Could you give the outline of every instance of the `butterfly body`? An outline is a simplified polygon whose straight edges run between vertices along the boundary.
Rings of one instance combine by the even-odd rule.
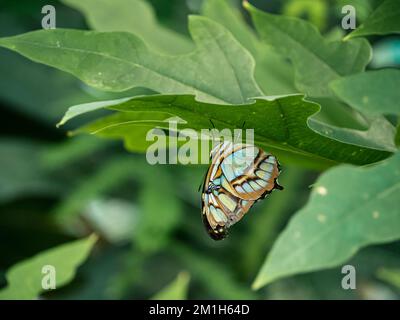
[[[255,202],[266,197],[274,188],[283,189],[276,181],[279,175],[280,170],[278,161],[274,156],[266,153],[261,149],[252,145],[237,143],[227,141],[216,145],[210,154],[211,163],[206,176],[203,187],[202,200],[202,212],[203,222],[210,236],[215,240],[222,240],[227,234],[227,229],[240,220],[249,210]]]

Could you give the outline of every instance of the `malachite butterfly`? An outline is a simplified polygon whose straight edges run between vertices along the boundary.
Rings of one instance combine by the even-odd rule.
[[[209,235],[215,240],[222,240],[227,234],[227,230],[244,216],[256,201],[263,199],[275,189],[284,189],[276,182],[280,172],[280,166],[278,160],[272,155],[253,145],[225,141],[215,146],[210,154],[211,164],[208,170],[204,181],[202,193],[202,214],[203,222]]]

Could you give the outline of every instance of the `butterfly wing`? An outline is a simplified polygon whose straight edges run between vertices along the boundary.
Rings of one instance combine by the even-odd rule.
[[[276,181],[279,175],[280,170],[278,161],[274,156],[266,153],[262,150],[254,146],[248,145],[235,145],[233,152],[221,162],[221,167],[223,174],[226,178],[231,186],[232,193],[240,198],[247,200],[256,200],[263,198],[275,188],[281,188]]]
[[[203,222],[209,235],[216,240],[221,240],[227,235],[227,229],[240,220],[243,216],[251,207],[255,201],[240,199],[229,192],[220,185],[218,189],[214,189],[210,192],[204,192],[202,197],[203,203],[202,214],[203,212]]]
[[[227,229],[241,219],[258,199],[263,198],[275,188],[281,188],[276,181],[279,174],[279,163],[275,157],[254,146],[239,144],[234,144],[231,142],[223,142],[215,147],[211,153],[212,162],[207,172],[203,187],[202,200],[202,212],[203,222],[209,235],[216,240],[222,240],[227,234]]]

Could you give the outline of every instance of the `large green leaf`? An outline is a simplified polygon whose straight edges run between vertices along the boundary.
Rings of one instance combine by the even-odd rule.
[[[371,50],[368,42],[364,39],[357,39],[345,42],[341,41],[329,41],[324,38],[313,25],[308,22],[297,18],[274,15],[259,10],[252,6],[248,2],[244,2],[245,7],[247,8],[251,15],[256,28],[262,40],[271,45],[283,55],[291,60],[295,69],[295,76],[297,88],[302,92],[314,97],[328,96],[332,95],[328,85],[331,81],[339,78],[343,76],[360,72],[364,70],[371,57]]]
[[[102,118],[78,130],[78,132],[87,132],[110,138],[124,139],[126,147],[131,150],[144,152],[152,142],[146,141],[146,133],[154,127],[168,129],[168,119],[172,116],[178,116],[186,122],[179,124],[178,129],[191,128],[197,130],[210,128],[210,118],[219,130],[241,128],[246,118],[246,128],[253,128],[255,132],[255,142],[275,154],[284,162],[290,162],[300,164],[306,164],[321,168],[340,162],[348,162],[356,164],[370,163],[383,159],[396,149],[393,144],[395,130],[392,126],[388,140],[393,145],[382,148],[381,141],[368,142],[369,132],[350,129],[343,129],[325,125],[309,117],[319,111],[319,105],[304,100],[302,95],[292,95],[274,98],[258,98],[255,103],[246,105],[219,105],[203,103],[195,100],[193,96],[181,95],[154,95],[156,96],[138,97],[124,102],[116,101],[110,104],[110,109],[119,111],[111,116]],[[96,103],[91,105],[75,106],[68,111],[61,123],[65,122],[76,116],[96,109]],[[340,142],[335,139],[345,136],[347,131],[347,139],[368,144],[368,148]],[[319,135],[308,126],[320,126],[319,130],[324,128],[326,136]],[[107,103],[102,103],[97,106],[102,109]]]
[[[32,258],[22,261],[13,266],[6,274],[8,286],[0,291],[0,299],[36,299],[44,290],[42,287],[42,280],[45,275],[41,272],[43,267],[48,265],[55,267],[56,283],[56,289],[68,283],[74,278],[77,267],[86,259],[97,239],[97,237],[93,235],[87,238],[58,246],[40,253]]]
[[[375,11],[372,12],[364,22],[364,23],[346,37],[347,39],[361,36],[376,35],[381,35],[395,33],[400,33],[400,22],[399,18],[400,14],[400,2],[397,0],[385,0],[382,4],[377,7]]]
[[[180,272],[174,281],[160,291],[155,295],[152,298],[152,300],[183,300],[187,299],[187,295],[188,287],[190,279],[190,275],[186,272]]]
[[[342,12],[342,8],[346,5],[350,5],[354,7],[356,11],[356,16],[357,22],[363,23],[368,17],[376,8],[379,5],[384,1],[382,0],[335,0],[335,6],[336,16],[341,19],[344,16]]]
[[[149,47],[165,53],[177,53],[190,52],[194,46],[186,37],[162,26],[157,22],[155,14],[152,8],[146,1],[140,0],[87,0],[83,1],[77,0],[62,0],[63,3],[72,7],[82,12],[85,16],[90,27],[95,30],[107,32],[112,31],[124,31],[133,33],[143,39]]]
[[[390,69],[384,69],[376,71],[370,71],[346,77],[333,81],[330,85],[336,95],[351,106],[359,111],[372,114],[400,114],[400,70]]]
[[[203,2],[202,10],[202,14],[225,26],[244,47],[250,51],[256,61],[255,76],[257,82],[266,94],[271,95],[277,95],[293,93],[297,92],[294,86],[293,69],[289,63],[281,56],[276,53],[273,48],[262,42],[257,38],[254,32],[244,19],[240,11],[234,5],[232,0],[207,0]]]
[[[253,288],[259,288],[277,279],[300,273],[308,272],[340,265],[352,256],[361,248],[368,245],[393,241],[400,238],[400,216],[397,203],[400,196],[400,153],[372,167],[360,168],[345,165],[334,168],[321,176],[314,185],[308,204],[293,217],[286,228],[279,236],[253,284]]]
[[[207,18],[192,15],[189,19],[189,28],[198,48],[190,54],[178,56],[164,56],[149,50],[141,40],[132,34],[121,32],[106,33],[91,31],[65,30],[61,29],[36,31],[18,36],[0,39],[0,45],[15,51],[35,61],[47,64],[73,74],[91,86],[104,90],[120,91],[139,86],[145,87],[161,93],[176,93],[195,94],[199,100],[223,103],[244,103],[250,98],[262,95],[253,77],[254,62],[252,57],[235,39],[225,28]]]

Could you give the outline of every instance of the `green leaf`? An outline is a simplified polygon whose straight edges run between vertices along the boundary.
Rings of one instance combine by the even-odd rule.
[[[331,81],[347,75],[357,73],[363,71],[371,58],[371,49],[368,43],[365,39],[357,39],[345,42],[341,41],[329,41],[324,38],[313,25],[308,22],[297,18],[274,15],[259,10],[252,6],[248,2],[244,2],[245,6],[251,14],[253,21],[261,39],[273,47],[284,56],[290,59],[294,65],[296,85],[299,90],[313,97],[331,96],[332,94],[328,85]]]
[[[153,8],[146,1],[138,0],[88,0],[84,1],[74,0],[62,0],[63,3],[78,10],[84,14],[90,27],[94,30],[106,32],[115,31],[120,31],[131,32],[144,40],[147,45],[151,48],[161,52],[174,54],[177,53],[183,53],[192,51],[193,45],[188,38],[164,27],[157,22]]]
[[[396,287],[400,289],[400,269],[396,269],[380,268],[377,272],[377,277],[383,281]]]
[[[374,166],[361,168],[344,165],[331,169],[321,176],[314,185],[308,204],[295,214],[274,245],[253,284],[253,288],[257,289],[280,278],[287,277],[294,274],[303,273],[336,266],[344,262],[352,256],[360,249],[368,245],[389,242],[400,238],[400,217],[397,204],[400,196],[400,153]]]
[[[121,32],[104,33],[91,31],[65,30],[61,29],[36,31],[18,36],[0,39],[0,45],[15,51],[35,61],[43,63],[73,74],[88,84],[101,90],[122,91],[133,87],[142,86],[163,93],[176,93],[195,94],[199,100],[223,103],[244,103],[250,98],[262,95],[253,77],[254,62],[252,57],[234,38],[226,29],[209,19],[198,16],[189,16],[189,28],[198,48],[189,54],[178,56],[164,56],[149,50],[141,40],[132,34]]]
[[[330,85],[337,97],[344,101],[352,107],[362,112],[373,114],[400,114],[400,94],[399,90],[400,86],[400,70],[390,69],[384,69],[376,71],[370,71],[346,77],[333,81]]]
[[[0,299],[36,299],[44,290],[42,287],[42,279],[46,276],[42,271],[43,267],[49,265],[55,267],[56,281],[56,288],[61,287],[68,283],[74,278],[76,270],[81,263],[86,259],[97,239],[95,234],[87,238],[69,243],[44,251],[29,259],[19,262],[8,270],[6,274],[6,278],[8,283],[7,287],[0,291]]]
[[[311,129],[329,138],[342,142],[354,145],[377,150],[383,150],[391,152],[396,152],[397,148],[394,141],[396,133],[396,129],[385,117],[378,117],[376,118],[372,118],[369,122],[369,126],[367,130],[358,130],[345,128],[341,128],[321,122],[313,118],[309,119],[308,124]]]
[[[371,13],[362,25],[361,25],[347,36],[346,39],[350,39],[356,37],[372,35],[382,35],[394,33],[400,33],[400,22],[399,18],[400,14],[400,2],[397,0],[385,0],[382,4],[377,7],[376,10]]]
[[[371,163],[386,158],[396,147],[382,147],[377,140],[370,143],[369,148],[343,143],[335,140],[342,137],[357,142],[367,143],[370,132],[339,128],[323,124],[310,117],[319,111],[319,105],[303,100],[303,95],[292,95],[280,97],[266,97],[257,99],[254,104],[242,105],[220,105],[208,104],[196,101],[193,96],[158,95],[134,98],[121,104],[111,103],[110,109],[118,112],[110,116],[102,118],[78,130],[78,132],[94,133],[102,137],[118,139],[124,139],[126,147],[131,150],[144,152],[152,142],[146,141],[146,133],[154,127],[169,129],[167,120],[172,116],[178,116],[187,122],[179,125],[179,129],[190,128],[199,131],[210,126],[209,120],[212,119],[217,129],[228,129],[241,128],[243,124],[243,119],[246,119],[246,128],[253,128],[255,132],[255,142],[280,158],[281,161],[307,165],[320,168],[332,165],[338,162],[347,162],[357,164]],[[94,104],[90,108],[77,106],[70,108],[62,122],[70,119],[87,111],[96,109]],[[321,130],[325,130],[326,137],[321,135],[309,128],[314,126]],[[390,127],[389,141],[393,144],[395,129]],[[104,107],[105,103],[101,103],[98,108]],[[381,126],[381,130],[386,127]]]
[[[153,300],[187,300],[188,289],[190,278],[189,273],[185,272],[180,272],[174,281],[172,282],[151,298]]]
[[[202,6],[202,14],[221,24],[230,31],[233,35],[253,56],[256,62],[255,71],[255,77],[258,84],[267,95],[278,95],[296,93],[297,91],[294,86],[294,78],[293,69],[289,63],[272,48],[259,40],[254,32],[244,19],[240,11],[234,6],[233,1],[221,0],[205,0]]]

